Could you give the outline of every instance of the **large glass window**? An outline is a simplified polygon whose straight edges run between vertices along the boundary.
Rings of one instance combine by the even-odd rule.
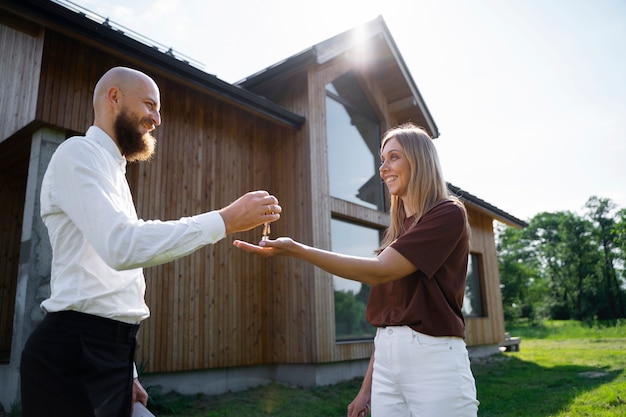
[[[483,303],[482,296],[481,275],[482,274],[480,262],[481,258],[478,254],[470,253],[468,261],[468,269],[467,273],[465,293],[462,312],[467,317],[479,317],[484,316]]]
[[[379,162],[380,134],[381,130],[379,121],[366,95],[361,88],[355,73],[349,72],[337,78],[326,86],[326,111],[329,178],[329,188],[332,206],[331,235],[332,251],[357,256],[370,257],[375,256],[374,251],[380,246],[381,232],[389,223],[385,209],[384,188],[378,172]],[[365,315],[366,307],[369,296],[369,286],[353,281],[333,276],[335,308],[336,339],[343,342],[364,339],[372,339],[376,330],[366,322]]]
[[[370,208],[384,211],[383,185],[378,172],[379,160],[380,132],[379,122],[366,97],[361,89],[355,76],[350,72],[341,76],[326,86],[326,108],[329,172],[330,192],[331,196],[362,205]]]
[[[343,340],[374,337],[375,329],[365,320],[365,312],[370,290],[369,286],[355,281],[333,276],[335,305],[336,339]],[[370,257],[375,256],[374,252],[380,245],[380,230],[333,218],[331,222],[332,250],[340,253],[357,256]]]

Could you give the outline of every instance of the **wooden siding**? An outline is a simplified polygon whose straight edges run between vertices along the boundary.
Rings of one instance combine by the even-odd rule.
[[[173,262],[146,270],[147,300],[154,314],[142,327],[140,359],[146,362],[148,371],[169,371],[249,365],[273,362],[271,323],[273,317],[270,263],[234,248],[231,244],[234,237],[254,242],[260,239],[260,229],[228,237],[223,241]],[[159,140],[157,154],[152,162],[130,166],[129,175],[140,215],[145,218],[172,219],[207,211],[225,206],[247,191],[258,189],[272,190],[272,143],[289,141],[284,130],[190,90],[169,81],[156,79],[161,88],[164,123],[158,130]]]
[[[0,83],[2,90],[0,101],[0,142],[9,137],[35,120],[35,109],[39,79],[39,73],[43,43],[42,30],[36,26],[22,20],[8,13],[0,15],[0,49],[3,57],[0,61]]]
[[[466,204],[470,221],[471,233],[470,250],[474,253],[478,254],[481,261],[481,282],[483,294],[483,308],[485,312],[485,317],[474,317],[466,319],[466,343],[470,346],[498,344],[504,337],[504,317],[501,296],[499,272],[493,227],[493,218],[480,212]]]
[[[273,190],[280,200],[284,211],[280,221],[272,225],[272,236],[291,236],[300,241],[311,244],[316,240],[312,221],[319,216],[318,198],[312,202],[312,197],[318,191],[314,182],[321,180],[312,176],[312,163],[313,145],[308,134],[308,121],[311,116],[308,94],[307,73],[302,73],[293,78],[286,88],[281,88],[285,101],[291,103],[291,110],[306,117],[307,121],[302,129],[294,133],[292,138],[280,143],[274,141],[273,151],[274,159],[272,170],[275,180]],[[314,296],[314,280],[318,279],[319,272],[312,266],[291,258],[278,258],[270,260],[272,269],[272,305],[273,311],[272,330],[274,350],[273,363],[313,363],[315,348],[314,343],[315,325],[312,300]]]
[[[384,228],[388,223],[388,215],[330,197],[328,178],[328,151],[326,135],[326,84],[354,68],[349,60],[338,58],[284,79],[266,85],[255,91],[296,113],[304,115],[307,121],[296,136],[294,153],[303,159],[297,170],[299,178],[295,186],[299,188],[299,207],[287,206],[289,210],[293,209],[313,213],[308,220],[297,225],[289,235],[307,244],[326,249],[331,248],[330,223],[331,215],[349,219],[362,219],[369,225]],[[298,260],[279,260],[273,276],[278,280],[288,280],[280,284],[288,286],[304,286],[305,291],[281,302],[299,301],[297,305],[284,306],[295,321],[281,328],[302,329],[305,333],[302,338],[292,339],[292,353],[286,356],[288,362],[329,362],[367,358],[371,355],[371,341],[355,343],[336,343],[335,330],[334,293],[332,275]],[[358,77],[372,102],[372,106],[383,119],[383,130],[392,121],[384,116],[387,106],[385,98],[365,73],[357,73]],[[287,174],[293,170],[287,165]],[[311,344],[310,352],[305,348]]]
[[[275,170],[274,158],[291,161],[289,167],[298,164],[292,152],[282,153],[282,145],[294,147],[293,131],[252,115],[150,70],[53,32],[47,32],[42,67],[41,86],[38,101],[38,116],[43,122],[74,132],[84,132],[93,121],[92,96],[94,84],[106,70],[117,65],[129,65],[152,75],[161,90],[163,124],[155,132],[158,141],[156,154],[151,162],[128,165],[128,176],[140,218],[168,220],[224,207],[247,191],[264,188],[273,193],[275,189],[299,190],[296,183],[300,176]],[[283,288],[275,288],[270,272],[273,263],[235,249],[230,243],[236,238],[258,242],[261,230],[234,235],[176,261],[145,270],[147,285],[146,299],[153,315],[143,323],[139,338],[138,363],[145,363],[147,372],[180,371],[289,361],[289,356],[297,352],[295,361],[301,362],[311,345],[308,332],[302,327],[304,311],[301,300],[309,291],[308,286],[302,286],[297,294],[287,294],[299,287],[287,280]],[[282,297],[289,298],[301,311],[299,317],[275,308],[285,303]],[[273,324],[285,317],[292,318],[288,331]],[[300,337],[280,339],[274,336],[291,332],[291,328]],[[281,355],[276,355],[274,340],[284,343]],[[273,227],[273,236],[281,232],[280,222]]]
[[[72,132],[83,133],[93,122],[93,108],[92,104],[93,90],[96,83],[106,70],[116,65],[130,65],[126,61],[94,49],[76,40],[70,39],[52,31],[46,30],[41,73],[37,106],[37,120]]]
[[[142,357],[148,362],[148,369],[165,371],[262,363],[268,347],[262,343],[270,339],[263,334],[264,322],[269,317],[265,286],[268,282],[268,268],[257,258],[238,253],[229,245],[230,237],[223,242],[205,248],[187,257],[146,271],[148,285],[147,300],[153,311],[153,317],[146,322],[142,334]],[[132,166],[129,175],[133,180],[138,210],[144,218],[173,219],[225,206],[244,192],[257,188],[270,188],[269,151],[266,133],[261,137],[254,127],[259,121],[244,121],[239,114],[193,92],[182,90],[167,82],[157,81],[161,85],[162,101],[169,111],[163,113],[164,124],[159,130],[160,139],[156,157],[151,163]],[[259,231],[237,236],[249,240],[257,240]]]

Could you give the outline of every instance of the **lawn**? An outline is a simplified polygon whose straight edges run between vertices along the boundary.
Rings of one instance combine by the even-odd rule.
[[[480,417],[585,417],[626,417],[626,322],[585,324],[571,321],[563,322],[550,321],[540,325],[522,325],[506,327],[512,335],[522,337],[521,352],[508,352],[472,362],[472,367],[477,383]],[[281,417],[346,416],[346,407],[359,389],[360,379],[331,386],[306,389],[289,388],[274,384],[245,391],[217,396],[156,396],[162,407],[155,406],[158,417],[271,416]]]
[[[500,354],[482,363],[478,361],[472,366],[477,382],[478,394],[481,405],[478,416],[581,417],[586,416],[609,417],[626,416],[626,320],[617,322],[586,324],[573,321],[552,321],[539,325],[523,325],[507,327],[511,334],[522,336],[521,352]]]
[[[486,361],[478,361],[472,366],[477,383],[478,397],[481,402],[478,415],[484,417],[506,416],[551,417],[579,417],[586,416],[609,417],[626,416],[626,338],[608,338],[588,339],[555,340],[543,339],[533,339],[523,340],[521,352],[507,353],[493,357]]]
[[[626,320],[616,322],[587,324],[570,321],[562,322],[552,321],[537,325],[506,326],[511,335],[523,337],[520,352],[506,352],[472,362],[480,403],[478,417],[626,417]],[[241,392],[214,396],[186,396],[152,393],[150,407],[158,417],[250,417],[263,416],[286,417],[321,417],[345,416],[347,406],[359,389],[360,379],[335,385],[308,389],[289,388],[275,383]]]

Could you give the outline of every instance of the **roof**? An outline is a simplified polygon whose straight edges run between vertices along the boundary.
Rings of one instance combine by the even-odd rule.
[[[107,19],[101,23],[89,18],[83,13],[72,10],[52,1],[34,0],[1,0],[0,9],[5,9],[23,18],[63,34],[86,41],[100,48],[114,50],[129,58],[137,60],[178,79],[182,79],[208,93],[221,98],[272,121],[297,129],[304,124],[305,118],[243,88],[226,82],[191,65],[186,61],[179,60],[172,53],[162,52],[157,48],[129,37],[124,31],[115,29]]]
[[[448,184],[448,189],[455,195],[463,201],[470,204],[474,207],[483,212],[494,217],[497,220],[510,226],[518,228],[523,228],[528,226],[528,223],[496,207],[460,188],[449,183]]]
[[[434,139],[439,136],[438,129],[399,51],[383,18],[380,16],[371,21],[335,36],[258,72],[236,83],[244,88],[254,91],[256,87],[290,76],[314,64],[320,65],[343,54],[354,62],[355,67],[362,66],[375,83],[380,86],[383,95],[387,98],[390,112],[396,116],[399,123],[413,122],[427,130]]]

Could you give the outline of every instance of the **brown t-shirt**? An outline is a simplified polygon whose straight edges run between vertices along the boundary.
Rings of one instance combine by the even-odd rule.
[[[375,327],[407,325],[416,331],[433,336],[454,336],[464,338],[464,320],[461,312],[466,280],[469,246],[469,234],[466,223],[466,218],[462,208],[452,201],[443,201],[424,214],[419,222],[390,245],[414,265],[418,270],[410,275],[395,281],[371,287],[366,314],[367,320]],[[404,221],[407,229],[414,219],[410,217]]]

